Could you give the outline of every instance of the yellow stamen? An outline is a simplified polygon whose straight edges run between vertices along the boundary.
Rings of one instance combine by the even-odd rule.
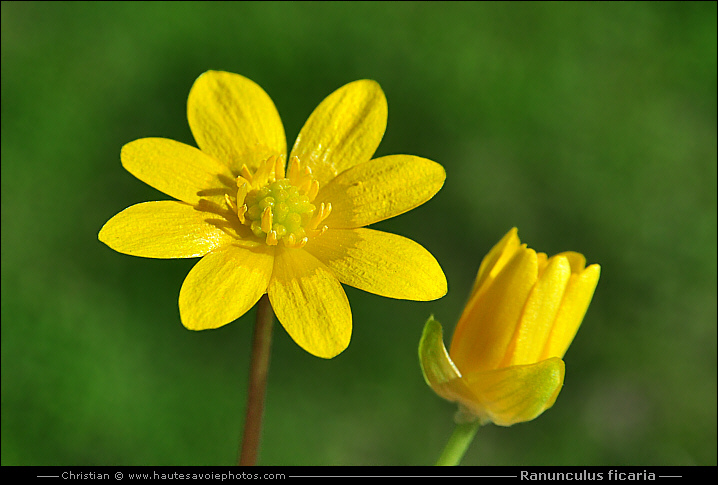
[[[308,237],[302,237],[301,239],[297,239],[293,233],[283,240],[286,247],[298,249],[304,247],[308,241]]]
[[[269,157],[269,158],[259,165],[253,176],[254,187],[262,186],[267,184],[271,169],[270,166],[273,165],[273,157]]]
[[[311,182],[309,189],[306,194],[309,198],[310,202],[314,200],[315,199],[319,189],[319,183],[318,181],[313,179]]]
[[[249,184],[247,180],[241,177],[238,177],[237,180],[238,191],[237,192],[237,198],[236,203],[238,207],[244,204],[244,201],[249,189]]]
[[[308,223],[307,227],[311,229],[315,229],[320,223],[328,217],[331,212],[332,207],[330,203],[321,203],[319,209],[314,214]]]
[[[284,155],[280,155],[282,156],[277,157],[275,164],[275,180],[277,180],[285,178],[285,172]]]
[[[266,244],[271,246],[279,244],[278,243],[277,232],[273,230],[267,233],[266,242]]]
[[[238,206],[237,213],[238,217],[241,223],[244,224],[246,223],[246,219],[244,215],[246,213],[247,209],[247,205],[246,204],[239,207]]]
[[[327,226],[321,224],[328,216],[331,211],[331,204],[323,203],[317,207],[312,203],[319,191],[319,182],[313,178],[311,168],[302,164],[297,157],[293,157],[286,166],[284,162],[285,156],[271,156],[260,163],[253,174],[246,165],[242,166],[241,175],[236,178],[237,190],[237,198],[226,197],[227,203],[238,216],[240,222],[248,226],[256,237],[263,239],[266,244],[271,246],[279,244],[280,239],[288,248],[303,248],[311,237],[318,237],[327,230]]]
[[[252,175],[248,168],[246,164],[243,164],[241,170],[241,176],[247,181],[251,184],[252,180],[253,180]]]
[[[299,188],[300,192],[307,194],[309,191],[312,181],[313,181],[311,169],[307,165],[301,169],[301,170],[297,176],[295,185]]]
[[[299,175],[300,167],[300,163],[298,157],[294,156],[290,161],[286,176],[290,181],[291,184],[297,186],[297,178]]]
[[[272,225],[273,219],[272,208],[267,206],[262,214],[261,221],[261,228],[263,232],[268,233],[272,230]]]
[[[232,211],[236,213],[238,212],[238,208],[236,204],[232,201],[228,194],[225,194],[225,200],[227,204]]]

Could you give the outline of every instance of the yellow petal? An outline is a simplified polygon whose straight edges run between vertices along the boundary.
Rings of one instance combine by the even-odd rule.
[[[237,74],[218,71],[207,71],[195,81],[188,98],[188,120],[195,139],[202,151],[212,156],[230,168],[238,176],[244,163],[251,169],[256,169],[260,163],[270,156],[286,154],[286,140],[283,126],[275,106],[271,99],[261,87],[252,81]]]
[[[123,167],[139,179],[158,190],[179,200],[194,205],[203,197],[208,198],[216,197],[216,202],[222,202],[225,193],[229,194],[234,181],[230,171],[214,159],[191,146],[172,140],[161,138],[143,138],[124,145],[121,152],[121,159]]]
[[[445,172],[442,166],[430,160],[410,155],[394,155],[371,160],[353,166],[336,177],[325,186],[320,188],[315,204],[323,203],[332,203],[332,212],[325,222],[330,228],[353,228],[365,226],[406,212],[426,202],[438,192],[445,180]]]
[[[352,318],[348,300],[340,283],[327,267],[303,249],[293,249],[278,245],[275,259],[274,270],[268,292],[271,304],[279,321],[295,342],[309,353],[322,358],[332,358],[347,348],[351,337]]]
[[[570,264],[571,268],[571,272],[577,274],[583,272],[585,268],[586,260],[583,254],[571,251],[567,251],[558,254],[555,256],[565,256],[568,260]]]
[[[235,241],[233,237],[223,230],[220,225],[211,223],[218,217],[212,214],[200,211],[185,203],[174,201],[156,201],[133,205],[114,216],[103,226],[98,236],[99,240],[118,252],[135,256],[154,258],[183,258],[200,257],[217,248]]]
[[[520,241],[517,235],[517,228],[514,227],[498,242],[482,260],[471,294],[472,298],[476,291],[483,287],[488,286],[498,273],[511,259],[520,245]]]
[[[365,228],[353,229],[336,229],[330,228],[321,236],[310,240],[304,248],[331,269],[341,282],[368,292],[391,298],[425,301],[433,300],[445,296],[447,289],[447,282],[442,270],[435,258],[423,247],[412,240],[396,235]]]
[[[290,158],[296,156],[310,167],[316,179],[323,185],[340,173],[356,164],[368,161],[377,149],[386,128],[387,114],[387,101],[378,83],[370,80],[359,80],[341,87],[321,102],[308,119],[296,140]]]
[[[562,300],[560,309],[556,318],[545,348],[542,353],[541,358],[558,357],[563,357],[574,338],[589,306],[600,276],[600,265],[594,264],[588,267],[582,272],[578,274],[572,274]]]
[[[571,275],[571,269],[567,256],[555,256],[549,260],[547,267],[539,277],[527,300],[522,316],[511,345],[506,357],[500,366],[532,364],[539,361],[560,308],[565,291]]]
[[[563,361],[558,358],[552,358],[534,364],[515,366],[495,370],[465,374],[461,379],[472,392],[473,398],[468,401],[459,401],[484,422],[489,421],[501,426],[506,426],[534,419],[553,405],[563,384],[565,369]]]
[[[217,328],[231,322],[240,317],[254,306],[267,289],[272,272],[273,258],[273,248],[263,245],[250,249],[232,245],[228,245],[208,254],[195,265],[186,278],[182,286],[179,297],[179,309],[182,322],[189,330],[200,330]]]
[[[516,252],[514,256],[486,289],[473,295],[466,307],[457,325],[450,349],[450,354],[453,360],[462,373],[496,369],[505,355],[517,325],[529,293],[537,279],[537,257],[535,251],[522,246]]]

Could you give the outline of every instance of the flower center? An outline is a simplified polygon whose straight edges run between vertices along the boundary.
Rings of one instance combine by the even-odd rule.
[[[253,174],[245,165],[236,181],[238,189],[235,201],[226,195],[226,202],[242,223],[248,226],[256,237],[264,239],[267,245],[277,245],[281,240],[286,247],[302,248],[311,237],[318,237],[327,229],[326,225],[320,227],[320,223],[326,219],[331,211],[331,204],[320,204],[318,209],[312,202],[318,193],[319,183],[312,176],[310,168],[302,165],[297,157],[293,157],[285,174],[284,156],[267,158]]]

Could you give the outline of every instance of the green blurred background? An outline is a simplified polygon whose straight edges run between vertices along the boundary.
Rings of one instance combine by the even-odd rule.
[[[433,312],[450,338],[483,255],[514,225],[528,246],[550,253],[575,249],[602,266],[602,277],[583,326],[566,356],[566,383],[555,406],[537,420],[508,428],[482,427],[463,463],[469,465],[716,465],[716,3],[208,3],[2,3],[2,464],[199,464],[234,464],[243,423],[253,312],[220,330],[192,333],[180,325],[177,302],[180,285],[196,260],[150,260],[117,254],[96,240],[100,227],[118,211],[138,202],[168,198],[124,172],[118,156],[122,145],[140,137],[159,136],[194,144],[186,119],[186,97],[195,78],[209,68],[239,73],[259,83],[272,97],[284,121],[290,147],[307,116],[324,97],[347,82],[366,77],[380,82],[390,103],[388,129],[376,155],[406,153],[431,158],[447,168],[446,186],[428,204],[375,227],[414,238],[432,252],[443,266],[451,289],[444,299],[427,303],[395,301],[347,288],[355,322],[351,346],[334,360],[320,360],[299,349],[278,324],[275,328],[260,465],[420,465],[433,463],[452,431],[455,406],[438,398],[424,383],[417,363],[417,346],[425,319]]]

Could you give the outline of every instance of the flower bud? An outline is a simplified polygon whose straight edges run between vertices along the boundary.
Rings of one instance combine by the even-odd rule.
[[[531,420],[553,405],[563,384],[564,374],[563,358],[583,319],[599,279],[600,267],[595,264],[586,267],[583,255],[573,252],[560,253],[550,258],[521,244],[514,227],[483,259],[468,302],[458,323],[448,353],[443,343],[441,325],[432,318],[427,321],[419,348],[420,361],[426,382],[441,396],[460,405],[459,421],[468,421],[478,419],[483,423],[490,422],[503,426]]]

